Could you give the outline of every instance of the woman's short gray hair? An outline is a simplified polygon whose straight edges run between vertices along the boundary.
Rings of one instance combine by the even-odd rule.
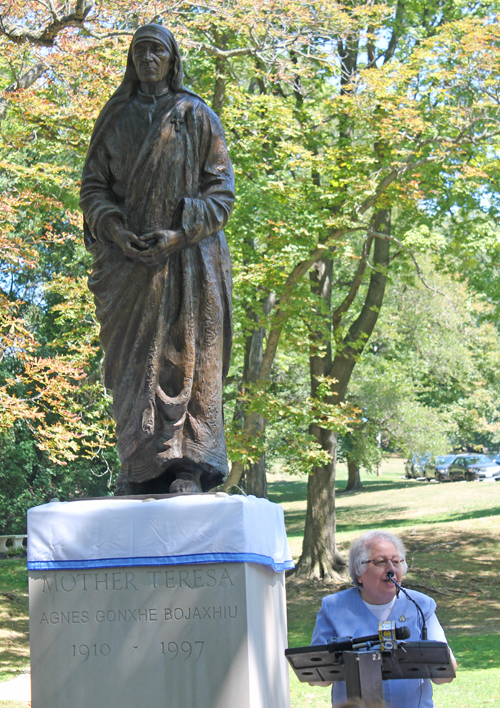
[[[371,550],[375,543],[382,541],[392,543],[396,548],[400,558],[405,559],[406,555],[406,549],[401,539],[394,534],[381,530],[372,530],[363,534],[351,544],[349,552],[349,571],[352,582],[356,587],[362,586],[357,579],[366,571],[366,561],[370,559]],[[404,576],[408,569],[406,560],[403,560],[401,567]]]

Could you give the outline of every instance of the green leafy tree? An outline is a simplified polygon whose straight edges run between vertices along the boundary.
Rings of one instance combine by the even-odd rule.
[[[362,411],[364,423],[343,441],[342,450],[344,457],[354,468],[362,466],[372,471],[380,462],[383,452],[378,444],[381,438],[405,454],[418,453],[444,454],[452,450],[487,447],[494,450],[498,445],[500,411],[497,406],[497,390],[499,355],[498,330],[490,320],[495,308],[489,304],[484,294],[478,295],[454,276],[438,273],[433,269],[440,258],[421,255],[420,261],[426,280],[433,282],[440,291],[436,292],[424,287],[420,281],[410,282],[404,272],[394,273],[377,326],[355,370],[349,387],[348,400]],[[356,487],[356,478],[350,475],[348,488]]]

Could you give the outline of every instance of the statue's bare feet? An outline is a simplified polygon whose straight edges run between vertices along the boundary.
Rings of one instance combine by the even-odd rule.
[[[170,485],[169,492],[172,494],[195,493],[201,493],[202,489],[200,484],[199,475],[183,472],[182,471]]]

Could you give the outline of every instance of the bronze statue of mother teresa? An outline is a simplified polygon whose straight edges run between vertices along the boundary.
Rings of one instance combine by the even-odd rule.
[[[201,98],[184,87],[180,53],[171,32],[159,25],[149,24],[138,29],[131,41],[124,80],[103,108],[96,122],[83,172],[80,203],[84,216],[85,245],[94,258],[88,286],[93,293],[104,355],[105,384],[113,393],[113,410],[121,469],[116,485],[115,495],[206,491],[222,482],[228,471],[223,425],[222,388],[228,371],[232,339],[231,298],[232,285],[230,256],[223,229],[229,219],[234,201],[234,177],[220,120]]]

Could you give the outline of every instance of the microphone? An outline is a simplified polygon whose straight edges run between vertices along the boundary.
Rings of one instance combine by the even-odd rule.
[[[387,579],[388,579],[395,585],[398,590],[403,592],[408,599],[415,605],[417,609],[420,613],[422,620],[422,625],[421,640],[427,640],[427,628],[425,618],[423,612],[420,607],[417,603],[407,592],[394,578],[394,571],[388,570],[386,574]]]
[[[371,643],[381,643],[380,634],[361,637],[351,637],[347,636],[334,638],[328,643],[328,651],[331,653],[336,652],[349,651],[358,646]],[[404,640],[410,638],[411,632],[410,628],[406,626],[396,628],[395,632],[397,640]]]

